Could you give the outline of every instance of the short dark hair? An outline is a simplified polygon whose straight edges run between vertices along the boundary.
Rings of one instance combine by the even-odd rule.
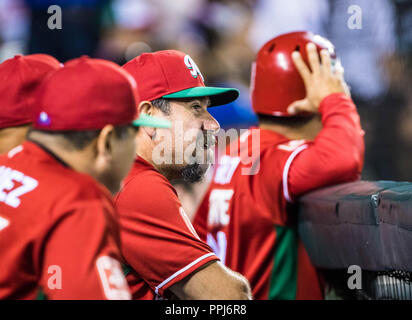
[[[166,115],[170,115],[171,111],[169,100],[164,98],[159,98],[151,101],[152,105],[158,109],[159,109]]]
[[[26,137],[30,137],[31,132],[37,132],[43,134],[51,135],[55,136],[59,136],[66,140],[74,150],[82,150],[95,139],[99,136],[101,130],[70,131],[51,131],[39,130],[30,128]],[[123,125],[114,127],[114,131],[116,135],[119,139],[125,139],[129,137],[129,131],[130,125]]]

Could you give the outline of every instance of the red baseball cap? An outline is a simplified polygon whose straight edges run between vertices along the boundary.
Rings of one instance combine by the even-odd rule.
[[[63,68],[50,75],[44,82],[39,90],[38,100],[33,115],[33,128],[49,131],[67,131],[98,130],[109,124],[116,126],[130,124],[138,126],[168,127],[169,123],[165,121],[156,120],[146,117],[136,120],[137,114],[136,102],[137,98],[137,90],[135,80],[124,70],[113,62],[100,59],[92,59],[85,56],[80,58],[68,61]]]
[[[182,52],[174,50],[165,50],[152,53],[145,53],[131,60],[123,66],[136,80],[138,87],[138,92],[141,99],[137,102],[146,101],[151,101],[160,98],[186,98],[209,97],[211,101],[211,106],[216,106],[226,104],[236,100],[239,95],[239,90],[232,88],[205,87],[204,79],[199,69],[190,56]]]
[[[34,54],[25,56],[17,55],[13,58],[7,60],[0,64],[0,95],[2,99],[2,105],[0,109],[0,128],[6,128],[26,124],[32,122],[31,114],[35,97],[35,93],[40,84],[51,72],[61,68],[62,64],[57,60],[51,56],[44,54]]]

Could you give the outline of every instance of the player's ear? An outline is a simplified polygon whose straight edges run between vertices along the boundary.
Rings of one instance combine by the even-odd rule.
[[[101,130],[96,142],[96,155],[99,159],[100,158],[108,160],[111,160],[112,156],[113,147],[113,143],[115,143],[114,138],[115,134],[113,125],[105,125]]]
[[[139,103],[138,108],[139,114],[146,114],[150,116],[154,116],[155,110],[156,112],[155,108],[150,101],[143,101]],[[154,137],[156,132],[155,128],[149,127],[141,127],[141,131],[142,130],[151,138],[153,138]]]

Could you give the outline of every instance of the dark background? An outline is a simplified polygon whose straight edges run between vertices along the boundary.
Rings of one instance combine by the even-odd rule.
[[[352,94],[361,115],[362,124],[366,133],[366,155],[363,179],[378,180],[412,180],[412,90],[410,86],[412,75],[412,0],[225,0],[99,0],[0,0],[0,62],[18,53],[48,53],[63,61],[83,55],[108,59],[121,64],[142,53],[164,49],[178,49],[190,54],[199,66],[209,85],[229,85],[241,89],[241,99],[227,107],[215,108],[211,111],[225,128],[233,127],[245,128],[257,121],[250,108],[249,95],[250,67],[257,51],[267,40],[281,33],[299,30],[310,30],[327,37],[334,43],[345,70],[345,77],[352,89]],[[46,10],[51,5],[59,5],[62,9],[62,30],[49,30],[46,23],[51,16]],[[351,5],[358,5],[362,14],[362,29],[352,29],[347,26],[351,15],[348,10]]]

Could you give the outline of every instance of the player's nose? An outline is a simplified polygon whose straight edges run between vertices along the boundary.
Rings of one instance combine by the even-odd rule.
[[[204,130],[213,132],[215,135],[220,129],[220,125],[218,121],[208,112],[204,120],[203,121],[203,128]]]

